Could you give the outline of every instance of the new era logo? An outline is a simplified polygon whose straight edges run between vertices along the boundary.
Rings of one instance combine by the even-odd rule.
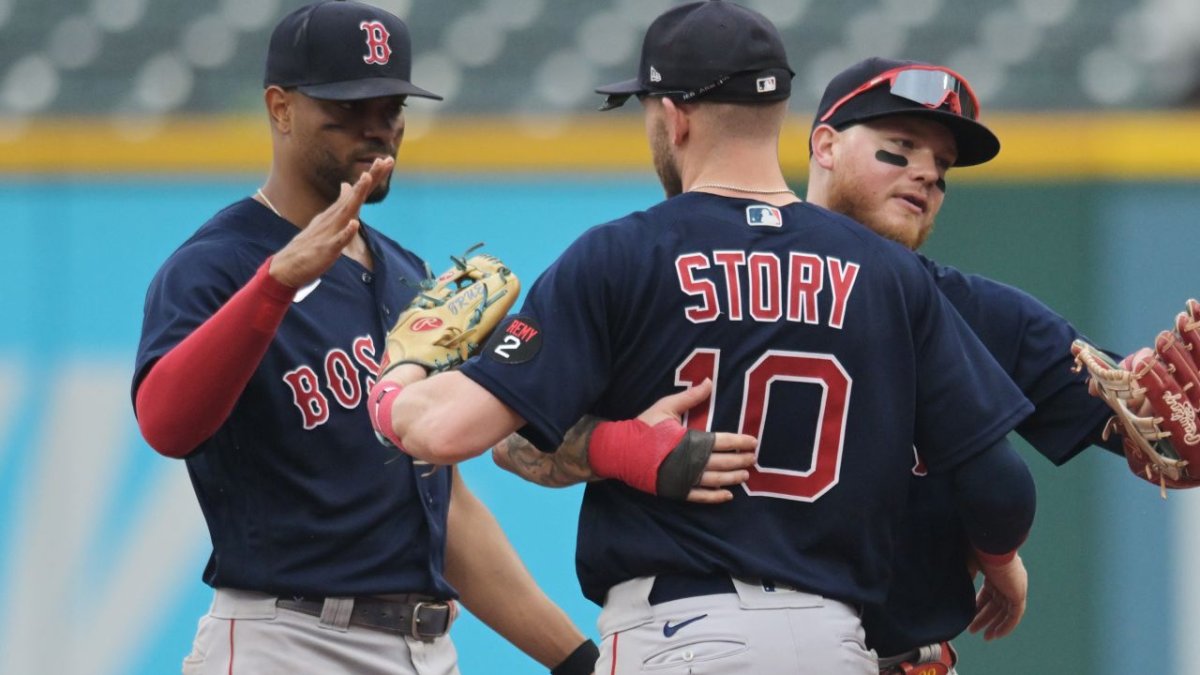
[[[758,93],[766,93],[775,91],[777,86],[776,79],[773,75],[768,77],[764,77],[756,79],[756,88]]]
[[[660,73],[652,66],[650,66],[649,78],[651,82],[661,82],[662,78]]]
[[[746,215],[748,224],[752,226],[780,227],[782,224],[782,215],[778,208],[766,205],[753,205],[746,208]]]

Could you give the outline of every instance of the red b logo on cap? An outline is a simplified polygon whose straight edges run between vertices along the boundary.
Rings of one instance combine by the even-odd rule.
[[[388,44],[389,33],[380,21],[364,21],[360,23],[360,28],[366,32],[366,40],[369,52],[363,57],[365,63],[372,64],[387,65],[392,51]]]

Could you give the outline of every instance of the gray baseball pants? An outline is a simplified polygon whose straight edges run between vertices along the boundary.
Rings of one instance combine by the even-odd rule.
[[[356,626],[330,624],[317,617],[276,607],[276,597],[260,593],[217,588],[209,613],[200,619],[192,651],[183,661],[182,675],[294,675],[344,673],[360,675],[459,675],[455,648],[448,635],[427,642],[389,632]]]
[[[845,603],[789,588],[732,580],[736,592],[689,597],[651,605],[648,600],[654,578],[637,578],[611,588],[597,623],[602,640],[600,660],[596,663],[596,675],[627,675],[638,673],[704,675],[762,673],[809,675],[879,675],[876,653],[866,648],[858,610]]]

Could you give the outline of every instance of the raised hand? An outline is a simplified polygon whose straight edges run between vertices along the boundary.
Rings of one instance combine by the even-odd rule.
[[[352,184],[342,183],[339,197],[330,206],[320,213],[272,258],[269,272],[276,281],[293,288],[300,288],[316,280],[334,264],[345,248],[357,234],[360,226],[359,210],[376,185],[380,184],[394,165],[394,158],[376,158],[369,169]]]

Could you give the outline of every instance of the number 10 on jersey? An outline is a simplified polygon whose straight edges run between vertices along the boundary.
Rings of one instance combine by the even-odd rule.
[[[813,502],[839,481],[848,408],[852,381],[835,356],[828,354],[774,350],[767,350],[745,371],[738,432],[760,438],[758,457],[763,457],[762,439],[769,423],[785,430],[772,437],[795,438],[797,434],[788,432],[791,426],[807,423],[801,416],[812,414],[815,418],[816,431],[813,449],[795,448],[800,456],[808,449],[811,458],[807,469],[801,470],[764,466],[758,461],[749,469],[750,478],[742,487],[749,495]],[[710,378],[713,383],[713,394],[707,402],[685,414],[684,425],[691,429],[711,431],[712,418],[721,384],[718,380],[720,349],[696,348],[676,370],[675,383],[681,386],[695,386]],[[787,383],[820,386],[822,391],[819,408],[815,410],[770,410],[771,387]]]

